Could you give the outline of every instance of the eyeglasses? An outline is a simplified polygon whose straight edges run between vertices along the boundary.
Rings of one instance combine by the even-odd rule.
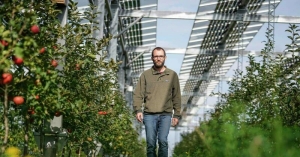
[[[153,59],[161,59],[165,58],[165,56],[152,56]]]

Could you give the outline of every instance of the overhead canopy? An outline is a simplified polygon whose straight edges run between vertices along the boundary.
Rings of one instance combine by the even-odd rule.
[[[121,37],[123,50],[127,53],[130,66],[130,79],[134,88],[141,73],[145,70],[150,68],[153,64],[151,60],[151,50],[156,47],[157,31],[157,18],[168,19],[181,19],[194,20],[193,26],[190,32],[189,40],[186,48],[179,49],[173,48],[164,48],[169,53],[179,53],[184,54],[184,56],[179,75],[182,94],[182,111],[184,120],[188,123],[191,118],[204,103],[207,97],[215,88],[221,80],[230,80],[224,76],[240,56],[252,53],[244,50],[257,33],[264,23],[300,23],[300,18],[296,17],[274,16],[273,12],[282,0],[199,0],[197,12],[158,11],[158,7],[157,0],[125,0],[113,1],[105,0],[106,4],[109,2],[119,7],[118,18],[119,16],[119,32],[125,30]]]
[[[269,1],[259,0],[203,0],[199,1],[198,9],[196,13],[165,12],[157,11],[157,1],[121,0],[120,2],[123,10],[118,16],[125,20],[125,25],[129,24],[141,15],[145,17],[127,32],[126,35],[128,51],[131,60],[141,53],[144,53],[139,58],[132,62],[131,67],[133,83],[134,87],[140,73],[152,66],[151,56],[150,52],[156,45],[157,18],[182,19],[194,19],[194,22],[186,49],[182,50],[185,54],[179,74],[182,93],[183,115],[188,115],[197,110],[192,109],[197,108],[203,104],[207,96],[214,90],[215,86],[219,83],[219,79],[223,77],[234,63],[238,57],[238,53],[245,49],[264,23],[262,19],[268,17],[269,10],[270,6]],[[275,7],[282,1],[274,0],[271,5]],[[199,53],[190,54],[191,51],[198,51]],[[143,46],[145,53],[141,50]],[[262,16],[259,20],[258,16]],[[226,51],[230,53],[222,53]],[[136,52],[137,48],[140,51]]]

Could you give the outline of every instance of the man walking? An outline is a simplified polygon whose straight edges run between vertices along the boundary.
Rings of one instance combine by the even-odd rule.
[[[155,47],[152,52],[152,60],[154,65],[149,69],[143,72],[140,77],[135,89],[133,98],[134,96],[133,104],[136,114],[136,118],[139,122],[143,122],[145,126],[146,137],[147,147],[147,157],[156,157],[156,145],[157,139],[159,146],[158,153],[158,157],[168,157],[168,137],[170,126],[176,126],[179,122],[181,107],[181,94],[178,76],[173,70],[169,69],[164,65],[166,58],[166,54],[164,49],[160,47]]]

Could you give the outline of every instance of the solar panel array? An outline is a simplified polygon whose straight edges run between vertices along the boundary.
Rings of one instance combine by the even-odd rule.
[[[237,20],[224,20],[217,17],[219,15],[226,16],[237,15],[242,17],[244,15],[268,15],[270,8],[270,3],[276,7],[282,0],[199,0],[198,7],[195,18],[186,49],[179,75],[182,94],[183,114],[185,119],[187,115],[192,115],[191,110],[203,105],[208,95],[213,91],[220,81],[218,78],[223,78],[228,71],[238,58],[237,52],[244,50],[258,32],[264,23],[260,22],[249,22]],[[126,47],[130,63],[131,75],[133,86],[135,86],[141,73],[152,66],[151,55],[151,48],[156,47],[157,29],[157,18],[143,18],[128,30],[124,34],[124,46]],[[129,11],[140,10],[157,10],[158,6],[158,0],[119,0],[119,6],[121,10]],[[139,17],[119,16],[122,22],[120,30],[124,29]],[[199,20],[205,15],[214,15],[213,20]],[[138,52],[132,47],[145,48],[144,52]],[[189,53],[192,51],[200,53]],[[234,49],[234,53],[230,52]]]

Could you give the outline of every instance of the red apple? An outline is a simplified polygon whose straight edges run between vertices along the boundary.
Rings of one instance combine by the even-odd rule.
[[[58,62],[55,60],[53,60],[52,59],[51,64],[53,67],[57,67],[58,66]]]
[[[43,54],[46,50],[45,46],[44,48],[43,46],[39,51],[40,54]]]
[[[40,98],[39,95],[36,95],[35,98],[37,100]]]
[[[17,57],[13,55],[12,58],[13,62],[17,65],[19,65],[23,64],[23,59],[19,57]]]
[[[2,76],[1,80],[1,84],[7,84],[11,83],[13,78],[12,74],[8,73],[3,73]]]
[[[13,98],[13,102],[16,104],[14,105],[20,105],[24,103],[24,98],[21,96],[16,96]]]
[[[40,32],[40,30],[38,26],[39,25],[33,25],[33,27],[32,25],[30,29],[33,34],[36,34]]]
[[[101,115],[106,115],[108,113],[105,111],[99,111],[98,114]]]
[[[62,113],[58,111],[56,112],[55,113],[55,117],[59,117],[61,114]]]
[[[28,114],[32,115],[36,113],[35,112],[34,109],[28,109]]]
[[[8,42],[4,40],[1,40],[1,44],[5,47],[6,46],[8,46]]]
[[[76,64],[76,68],[74,69],[79,70],[80,70],[80,64]]]

